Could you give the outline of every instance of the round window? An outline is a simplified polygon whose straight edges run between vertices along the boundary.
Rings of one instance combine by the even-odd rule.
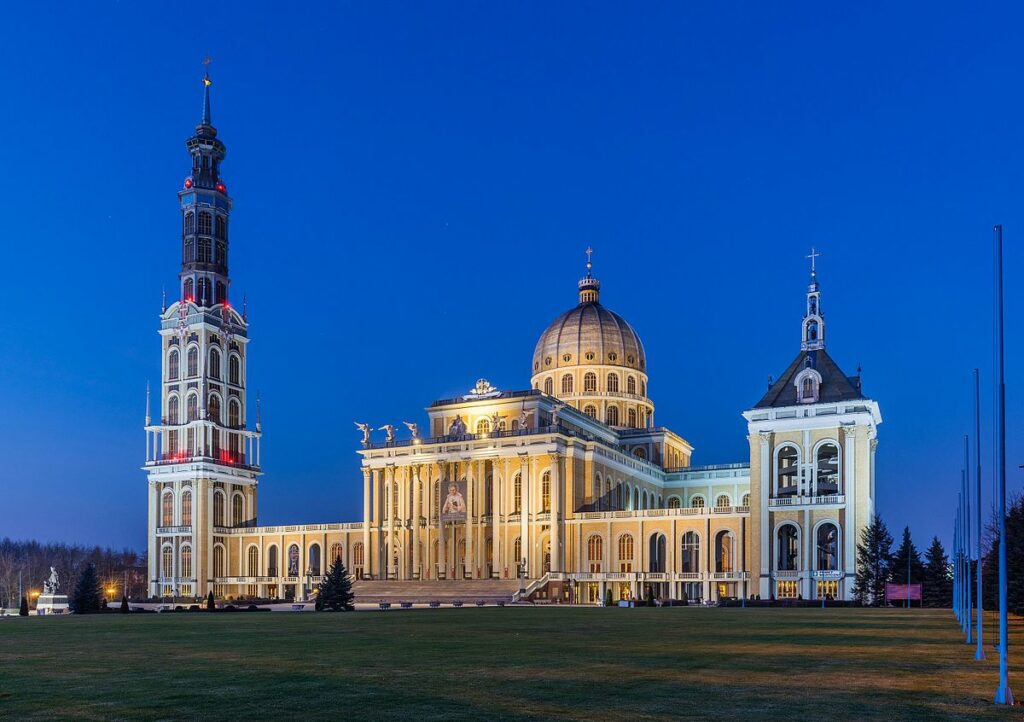
[[[563,362],[567,363],[571,361],[571,355],[569,354],[564,354],[562,358],[563,358]]]
[[[545,366],[549,366],[551,363],[551,357],[546,357],[544,361]]]
[[[617,359],[617,354],[614,352],[609,352],[608,355],[608,359],[611,361],[616,361]]]
[[[594,359],[595,354],[592,352],[587,352],[585,355],[586,360],[591,361]]]

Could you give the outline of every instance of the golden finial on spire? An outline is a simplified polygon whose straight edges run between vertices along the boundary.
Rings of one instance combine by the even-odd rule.
[[[204,86],[210,86],[212,82],[209,77],[209,67],[212,62],[212,58],[208,55],[203,58],[202,64],[206,67],[205,75],[203,80]]]

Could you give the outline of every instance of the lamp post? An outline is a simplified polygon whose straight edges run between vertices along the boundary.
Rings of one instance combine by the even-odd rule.
[[[975,383],[975,439],[976,461],[976,491],[975,506],[976,522],[975,529],[978,558],[976,584],[977,582],[976,596],[978,612],[977,616],[976,639],[976,660],[983,660],[985,656],[983,648],[982,632],[983,628],[982,563],[981,530],[981,514],[982,496],[981,492],[980,417],[980,386],[979,371],[976,367],[974,371]]]

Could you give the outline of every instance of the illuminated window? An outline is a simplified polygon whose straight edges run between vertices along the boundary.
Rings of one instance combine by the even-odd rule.
[[[514,478],[513,493],[513,513],[521,513],[522,509],[522,478],[521,474],[516,474]]]
[[[259,576],[259,549],[255,546],[249,546],[247,554],[247,559],[248,563],[247,568],[247,576]]]
[[[163,494],[162,501],[162,523],[161,525],[166,527],[174,525],[174,500],[173,493],[168,491]]]
[[[486,434],[490,432],[491,426],[489,420],[485,419],[482,419],[477,422],[476,427],[476,434]]]
[[[602,572],[603,553],[603,538],[597,535],[592,535],[588,540],[587,544],[588,554],[589,571],[593,573],[598,573]]]
[[[332,564],[337,561],[338,562],[343,562],[343,548],[342,544],[338,543],[333,543],[330,548],[330,557]]]
[[[584,392],[596,392],[597,388],[597,377],[595,373],[591,372],[587,372],[584,376]]]
[[[817,597],[819,599],[826,599],[830,600],[835,599],[838,595],[838,581],[834,580],[819,580],[816,585]]]
[[[541,512],[551,512],[551,500],[550,495],[551,491],[550,472],[544,472],[542,478],[541,493],[542,507]]]
[[[186,491],[182,493],[181,508],[181,526],[191,526],[192,522],[192,495],[190,491]]]
[[[777,589],[776,596],[779,599],[795,599],[798,595],[798,582],[794,580],[777,580],[776,585]]]
[[[618,541],[618,550],[619,572],[631,572],[633,564],[633,537],[629,534],[623,534]]]
[[[566,374],[562,376],[561,383],[561,389],[563,394],[568,394],[573,392],[573,378],[570,374]]]
[[[363,573],[364,561],[364,548],[362,542],[356,542],[353,546],[353,565],[357,577],[361,577]]]
[[[606,421],[607,425],[612,426],[619,426],[619,409],[615,406],[609,406],[606,412]]]
[[[220,380],[221,376],[221,356],[219,350],[215,348],[210,350],[209,370],[209,374],[211,378]]]
[[[179,376],[179,353],[177,349],[173,349],[170,353],[168,359],[168,380],[177,380]]]
[[[609,373],[607,376],[607,391],[612,392],[619,392],[619,378],[617,374],[613,373]]]
[[[192,551],[190,545],[183,545],[180,554],[181,559],[180,570],[180,577],[187,579],[192,578]]]

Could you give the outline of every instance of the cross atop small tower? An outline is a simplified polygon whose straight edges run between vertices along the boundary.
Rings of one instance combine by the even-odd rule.
[[[585,252],[587,256],[587,262],[586,266],[589,276],[592,268],[592,261],[593,249],[589,245]]]
[[[812,246],[810,254],[805,257],[811,260],[811,270],[813,276],[816,272],[816,258],[822,255]]]

